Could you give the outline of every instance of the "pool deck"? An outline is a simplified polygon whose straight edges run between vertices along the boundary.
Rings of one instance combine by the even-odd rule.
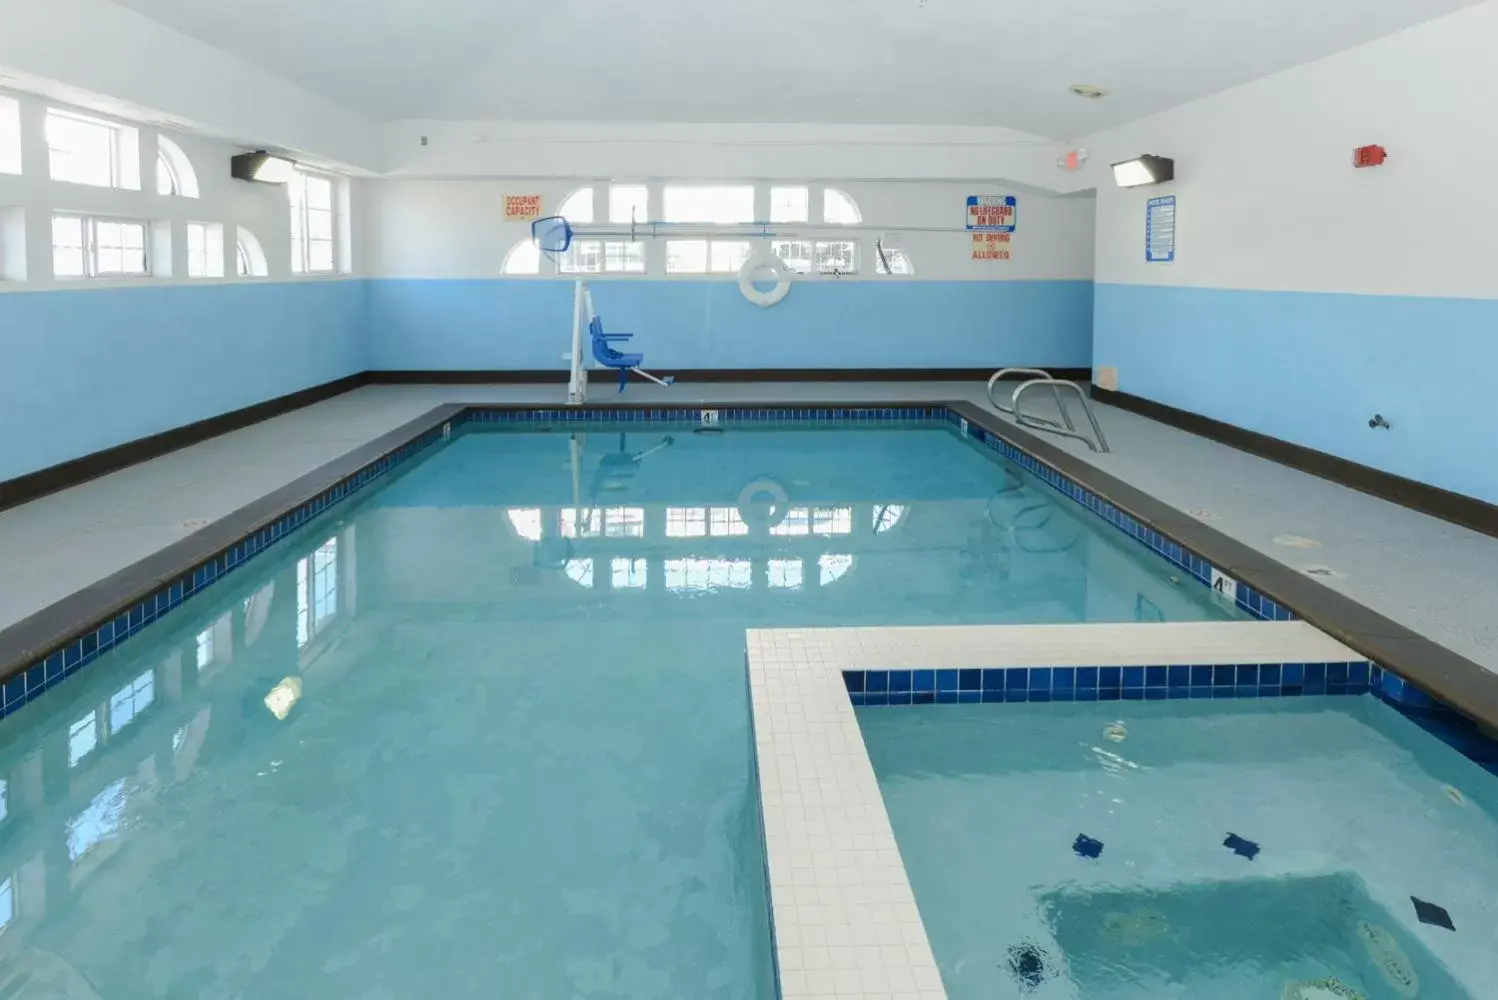
[[[783,1000],[935,1000],[946,996],[844,680],[843,672],[877,670],[1335,662],[1361,659],[1356,653],[1302,621],[1178,623],[752,630],[747,633],[748,666],[777,963]]]
[[[1394,505],[1112,407],[1097,408],[1115,451],[1093,456],[1078,442],[1046,437],[1052,444],[1180,510],[1201,512],[1212,527],[1295,570],[1325,565],[1338,574],[1318,582],[1498,673],[1498,559],[1498,540]],[[446,402],[559,403],[563,386],[459,386],[369,386],[0,513],[0,560],[9,570],[0,581],[0,630],[160,551],[192,532]],[[887,400],[967,400],[987,405],[982,384],[947,382],[903,383],[752,383],[630,387],[626,400],[687,402]],[[602,385],[594,387],[595,402],[619,398]]]

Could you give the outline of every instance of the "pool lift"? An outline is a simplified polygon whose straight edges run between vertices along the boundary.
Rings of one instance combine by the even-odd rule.
[[[1094,452],[1107,453],[1111,451],[1085,391],[1076,382],[1054,378],[1046,370],[1035,368],[1004,368],[996,372],[990,379],[987,386],[987,396],[992,406],[1000,412],[1012,417],[1020,425],[1082,441]],[[1021,402],[1027,392],[1040,387],[1048,387],[1061,417],[1059,421],[1024,412],[1021,408]],[[1092,431],[1091,437],[1077,430],[1064,401],[1062,389],[1074,392],[1079,399]],[[996,394],[996,384],[1008,375],[1029,375],[1033,377],[1020,383],[1014,391],[1007,407]]]

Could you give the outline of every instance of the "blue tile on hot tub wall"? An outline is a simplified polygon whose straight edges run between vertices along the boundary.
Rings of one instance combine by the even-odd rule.
[[[983,669],[982,674],[982,691],[1004,691],[1006,670],[996,669]]]
[[[972,704],[981,702],[982,698],[982,691],[962,691],[958,693],[958,702],[962,704]]]
[[[922,691],[919,690],[913,693],[912,704],[921,705],[925,705],[934,704],[936,700],[936,693],[930,690]]]
[[[1029,688],[1032,692],[1037,691],[1049,692],[1051,688],[1052,668],[1029,668]]]
[[[1075,690],[1076,685],[1076,668],[1068,667],[1062,667],[1052,669],[1052,693]]]
[[[1078,689],[1097,689],[1098,683],[1099,667],[1075,667],[1076,685]]]
[[[1109,687],[1116,688],[1121,687],[1121,668],[1114,666],[1099,667],[1098,676],[1098,685],[1100,689]]]
[[[1238,687],[1249,686],[1257,687],[1260,680],[1259,676],[1260,672],[1258,665],[1254,664],[1246,664],[1237,666],[1236,680],[1235,682]]]
[[[1135,666],[1121,668],[1121,686],[1125,688],[1144,688],[1145,672],[1143,667]]]
[[[865,688],[865,676],[863,672],[859,671],[843,671],[843,677],[847,691],[851,694],[856,693],[862,693]]]
[[[959,671],[955,669],[936,670],[936,691],[941,692],[955,692],[959,690]]]
[[[908,692],[912,690],[912,672],[908,670],[891,670],[889,674],[889,689],[892,694],[899,692]]]
[[[1236,682],[1236,667],[1229,665],[1218,665],[1213,668],[1212,679],[1213,687],[1233,687]]]
[[[1167,667],[1167,685],[1172,689],[1188,689],[1191,685],[1191,667],[1178,665]]]
[[[1214,687],[1208,686],[1193,686],[1189,689],[1191,699],[1196,700],[1205,700],[1213,698]]]
[[[865,693],[887,693],[889,684],[889,675],[887,671],[866,671],[865,676]]]
[[[1028,670],[1024,668],[1013,668],[1005,671],[1005,688],[1009,691],[1022,691],[1028,689]]]
[[[1271,685],[1277,686],[1281,683],[1282,667],[1280,664],[1265,664],[1260,666],[1259,671],[1259,682],[1260,686]]]
[[[956,704],[959,700],[959,692],[954,690],[948,691],[944,691],[938,690],[935,697],[938,704]]]
[[[918,693],[934,692],[936,688],[936,681],[935,670],[917,670],[913,672],[913,690]]]
[[[982,669],[962,669],[958,671],[960,691],[981,691],[983,686],[982,681]]]
[[[1281,683],[1287,685],[1303,685],[1305,678],[1305,668],[1303,664],[1293,663],[1287,663],[1282,666]]]
[[[1195,665],[1190,668],[1190,687],[1210,687],[1214,681],[1214,667],[1207,665]]]
[[[1165,666],[1150,666],[1145,669],[1145,686],[1148,688],[1167,687],[1170,669]]]

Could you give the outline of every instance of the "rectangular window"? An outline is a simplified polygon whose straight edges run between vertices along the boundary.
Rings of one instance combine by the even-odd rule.
[[[617,241],[607,241],[604,245],[604,270],[608,272],[629,273],[642,273],[646,271],[645,249],[643,242]]]
[[[817,272],[823,274],[852,274],[857,272],[856,242],[851,241],[832,241],[815,243],[815,263]]]
[[[187,227],[187,273],[189,278],[224,277],[223,247],[223,230],[221,225],[213,224],[189,223]]]
[[[813,247],[811,241],[795,240],[772,240],[772,253],[781,259],[790,271],[800,274],[810,274],[812,265]]]
[[[22,159],[20,139],[19,101],[0,95],[0,173],[20,174],[22,170]]]
[[[699,507],[689,508],[667,507],[666,512],[666,537],[672,538],[705,537],[707,533],[707,509]]]
[[[668,274],[700,274],[706,272],[708,256],[707,240],[668,240],[666,244],[667,261],[666,270]]]
[[[288,185],[291,214],[292,272],[312,274],[333,272],[335,263],[334,233],[335,229],[333,179],[297,171]]]
[[[714,240],[710,247],[709,269],[711,273],[723,273],[736,274],[741,268],[750,255],[752,247],[749,241]]]
[[[667,273],[686,274],[736,274],[751,254],[752,244],[746,240],[667,240]]]
[[[646,185],[612,185],[609,190],[609,222],[617,224],[639,223],[648,221],[648,189]]]
[[[78,216],[57,215],[53,220],[53,256],[54,274],[58,277],[106,277],[143,276],[147,274],[146,227],[145,223]]]
[[[726,185],[708,186],[666,185],[663,195],[663,217],[667,223],[697,223],[730,224],[754,222],[754,189],[752,185]]]
[[[809,221],[809,189],[805,186],[779,187],[774,186],[770,187],[770,221],[778,223],[803,223]]]
[[[140,189],[138,134],[136,129],[68,112],[52,109],[47,112],[45,127],[51,179],[58,181],[104,187]]]
[[[564,274],[597,273],[602,272],[602,243],[597,240],[574,240],[558,261],[558,271]]]

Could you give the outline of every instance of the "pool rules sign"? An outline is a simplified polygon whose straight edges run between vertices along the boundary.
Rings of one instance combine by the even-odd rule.
[[[1012,241],[1017,221],[1017,200],[1015,196],[1001,195],[973,195],[966,198],[966,227],[972,236],[971,259],[979,261],[1008,261],[1012,259]]]

